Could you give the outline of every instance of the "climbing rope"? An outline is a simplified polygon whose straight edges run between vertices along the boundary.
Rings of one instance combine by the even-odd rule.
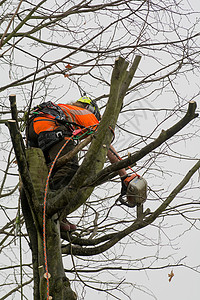
[[[97,125],[93,125],[88,127],[84,127],[83,129],[79,129],[74,131],[71,137],[68,137],[66,141],[58,152],[53,161],[48,174],[45,186],[44,200],[43,207],[43,246],[44,256],[45,268],[45,272],[44,277],[46,278],[47,282],[47,300],[50,300],[49,291],[49,281],[50,275],[48,271],[47,251],[46,244],[46,211],[47,195],[50,177],[52,173],[52,171],[58,158],[60,154],[69,142],[71,140],[78,140],[86,136],[86,135],[90,135],[94,133],[97,130],[98,124]]]
[[[53,161],[48,174],[45,187],[44,201],[43,214],[43,248],[44,252],[45,270],[45,275],[47,282],[47,300],[49,300],[49,276],[47,258],[46,240],[46,212],[47,194],[49,182],[50,177],[54,166],[60,154],[68,143],[70,143],[68,142],[74,138],[71,137],[66,140],[66,141],[58,152],[56,156]]]
[[[110,148],[109,149],[112,153],[114,155],[120,160],[122,160],[122,158],[114,151]],[[139,177],[141,176],[135,172],[137,171],[134,171],[129,165],[128,167],[133,173]]]

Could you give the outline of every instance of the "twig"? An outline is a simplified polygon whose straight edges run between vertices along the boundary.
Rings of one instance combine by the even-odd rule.
[[[2,37],[0,41],[0,49],[1,49],[3,42],[4,38],[6,35],[11,25],[11,24],[19,10],[20,7],[23,0],[21,0],[14,14],[13,15],[13,16],[10,21]]]

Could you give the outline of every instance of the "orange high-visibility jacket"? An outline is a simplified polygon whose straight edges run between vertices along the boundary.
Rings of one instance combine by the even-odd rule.
[[[80,125],[87,127],[97,125],[99,122],[93,113],[92,113],[86,109],[82,108],[72,105],[62,104],[58,104],[58,106],[62,109],[65,114],[68,121],[70,122],[74,122]],[[35,117],[33,121],[33,128],[36,134],[39,134],[40,132],[47,131],[51,131],[56,129],[59,128],[59,124],[57,123],[55,119],[51,119],[51,118],[43,116],[38,116],[40,117]]]

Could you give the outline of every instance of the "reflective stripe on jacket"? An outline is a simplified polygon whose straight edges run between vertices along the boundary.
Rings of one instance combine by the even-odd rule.
[[[65,114],[67,118],[67,120],[71,121],[83,126],[88,127],[93,125],[97,125],[99,122],[93,113],[92,113],[86,109],[75,106],[74,105],[58,104],[58,106],[62,109]]]
[[[70,122],[74,122],[80,125],[87,127],[95,125],[97,125],[99,122],[93,113],[92,113],[86,109],[81,108],[73,105],[62,104],[58,104],[65,114],[68,121]],[[33,119],[33,129],[38,136],[40,132],[56,130],[60,126],[58,122],[54,119],[52,119],[48,117],[42,116],[38,116]]]

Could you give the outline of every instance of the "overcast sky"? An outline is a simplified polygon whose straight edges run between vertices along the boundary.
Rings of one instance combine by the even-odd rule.
[[[140,290],[134,289],[132,300],[148,300],[153,299],[151,292],[155,294],[155,299],[162,300],[199,300],[200,294],[200,288],[199,284],[200,280],[200,274],[188,268],[182,267],[178,267],[176,268],[168,268],[160,270],[143,271],[137,272],[132,271],[124,275],[124,279],[133,283],[137,283],[137,285],[146,288],[150,291],[149,294],[142,293]],[[182,238],[178,239],[179,243],[173,248],[167,247],[158,249],[164,257],[170,255],[169,261],[171,264],[173,260],[170,256],[174,255],[174,262],[177,262],[178,257],[182,258],[186,257],[185,261],[188,265],[193,266],[200,265],[200,260],[199,256],[200,250],[199,231],[194,228],[191,230],[186,232]],[[132,121],[136,131],[140,133],[150,130],[150,126],[154,126],[155,119],[152,115],[152,119],[147,118],[145,114],[139,114],[137,122]],[[169,228],[170,234],[175,237],[184,230],[184,223],[181,217],[174,220],[167,219],[167,224],[175,226]],[[127,246],[127,254],[135,258],[142,253],[143,257],[148,256],[151,251],[148,247],[137,247],[134,249]],[[98,300],[107,299],[105,295],[89,289],[85,300]],[[191,150],[198,154],[199,141],[195,140],[193,144],[186,144],[186,149],[180,149],[191,154]],[[190,163],[181,164],[175,166],[175,167],[179,169],[180,174],[184,174],[190,166]],[[200,2],[197,0],[188,1],[200,12]],[[170,102],[168,97],[165,93],[163,96],[163,107],[166,107],[166,103],[170,108]],[[69,93],[69,98],[75,98],[79,97],[79,92],[75,93]],[[197,89],[195,82],[199,78],[195,77],[193,84],[190,84],[190,89]],[[187,91],[188,87],[185,82],[180,80],[179,85],[183,87]],[[175,275],[169,283],[168,276],[172,269]],[[144,73],[146,61],[141,63],[141,67]],[[174,167],[174,160],[171,159],[169,169]],[[145,105],[151,107],[153,103],[145,103]],[[1,219],[1,225],[4,225],[4,219]],[[120,147],[120,142],[115,146]],[[172,180],[172,186],[176,179]],[[114,299],[110,295],[108,299]],[[145,206],[148,207],[148,203],[146,202]],[[189,229],[187,225],[185,229]],[[146,229],[142,229],[143,233]],[[127,298],[123,298],[120,300],[124,300]],[[197,175],[194,176],[197,180]],[[16,300],[21,298],[19,296]],[[99,95],[101,92],[99,89]],[[16,245],[17,250],[18,245]]]

